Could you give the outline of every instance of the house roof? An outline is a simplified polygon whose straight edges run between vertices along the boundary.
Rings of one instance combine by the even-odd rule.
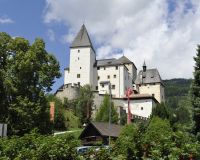
[[[83,24],[80,30],[73,41],[70,47],[72,48],[79,47],[90,47],[94,50],[92,43],[89,36],[86,28],[84,24]]]
[[[103,66],[116,66],[121,65],[128,64],[132,63],[134,65],[132,61],[130,61],[127,57],[123,56],[118,59],[113,58],[111,59],[105,59],[97,60],[97,65],[98,67]]]
[[[80,138],[82,138],[86,137],[85,134],[87,134],[89,129],[91,129],[91,127],[95,127],[93,128],[96,129],[101,136],[107,137],[109,136],[114,137],[118,137],[121,131],[122,127],[122,126],[114,124],[111,124],[109,129],[109,123],[101,122],[92,122],[90,123],[89,123],[83,131],[80,136]]]
[[[121,63],[125,64],[134,63],[127,58],[128,57],[123,56],[121,57],[117,60],[120,64]]]
[[[145,71],[141,70],[138,74],[135,82],[137,84],[144,84],[157,83],[161,83],[163,84],[162,80],[159,73],[157,69],[149,69]]]

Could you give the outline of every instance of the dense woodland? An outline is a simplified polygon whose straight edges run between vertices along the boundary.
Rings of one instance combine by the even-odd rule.
[[[63,101],[48,93],[56,79],[60,77],[59,64],[55,57],[45,50],[45,44],[43,40],[37,38],[31,45],[25,38],[13,38],[5,33],[0,33],[0,105],[1,109],[0,116],[0,122],[8,123],[8,138],[0,138],[0,159],[13,159],[17,160],[34,159],[48,159],[53,160],[66,159],[70,160],[75,159],[81,160],[86,159],[111,160],[123,160],[127,159],[131,160],[140,159],[178,159],[182,160],[191,159],[200,159],[200,61],[200,46],[197,47],[197,53],[194,59],[195,63],[193,80],[180,79],[164,80],[166,96],[166,103],[158,104],[153,110],[151,118],[145,121],[136,121],[129,125],[125,124],[119,137],[116,141],[112,141],[110,150],[103,148],[97,151],[92,149],[83,155],[77,154],[76,149],[81,144],[78,138],[83,124],[92,120],[108,122],[108,109],[110,102],[108,96],[105,96],[96,117],[92,119],[91,114],[93,102],[92,88],[88,85],[81,87],[79,96],[74,100],[69,101],[67,98]],[[50,121],[49,112],[49,102],[55,101],[55,118],[54,122]],[[52,133],[59,130],[73,130],[79,128],[78,132],[69,133],[59,136],[53,136]],[[118,115],[112,103],[112,123],[118,123]],[[123,122],[127,121],[124,117]],[[102,145],[99,141],[98,145]]]

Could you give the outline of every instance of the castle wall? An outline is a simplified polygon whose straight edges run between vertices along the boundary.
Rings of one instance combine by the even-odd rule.
[[[78,86],[74,85],[73,87],[71,84],[66,84],[68,85],[64,85],[62,91],[61,89],[57,91],[55,95],[62,100],[64,100],[64,98],[68,98],[68,100],[72,100],[78,97],[79,93],[79,89],[80,90]]]

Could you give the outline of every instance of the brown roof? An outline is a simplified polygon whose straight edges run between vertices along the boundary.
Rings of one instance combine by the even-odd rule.
[[[85,134],[88,134],[86,133],[90,131],[87,130],[91,129],[91,126],[95,128],[93,129],[96,129],[101,136],[107,137],[109,136],[114,137],[118,137],[121,131],[122,126],[114,124],[111,124],[109,129],[109,123],[101,122],[92,122],[88,124],[81,134],[80,137],[81,138],[85,137]]]

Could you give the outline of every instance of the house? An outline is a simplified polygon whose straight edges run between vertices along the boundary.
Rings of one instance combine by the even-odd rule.
[[[130,100],[130,109],[134,116],[137,116],[147,118],[151,115],[152,109],[157,103],[165,102],[164,86],[160,75],[157,69],[147,69],[145,62],[142,69],[137,75],[137,69],[134,63],[124,55],[120,58],[102,59],[97,59],[95,50],[88,33],[84,23],[72,42],[70,48],[70,53],[69,67],[65,68],[64,75],[64,83],[56,92],[56,96],[62,99],[65,97],[69,99],[75,99],[79,93],[79,88],[84,85],[89,84],[94,92],[95,96],[94,101],[93,112],[91,113],[95,114],[99,107],[102,101],[102,96],[109,92],[109,86],[99,82],[105,81],[109,81],[111,85],[111,89],[112,99],[115,105],[118,109],[118,111],[122,108],[127,110],[127,100],[125,97],[125,93],[128,88],[134,89],[134,94]]]
[[[112,124],[110,125],[110,129],[109,127],[109,123],[99,122],[90,122],[85,128],[82,132],[79,137],[79,139],[81,139],[83,145],[94,145],[99,142],[105,145],[109,145],[108,144],[109,135],[112,139],[117,139],[121,131],[122,127],[120,125]]]
[[[128,87],[132,87],[137,75],[137,69],[133,62],[130,61],[127,57],[123,56],[118,59],[113,58],[111,59],[105,59],[97,60],[95,51],[87,31],[85,25],[83,25],[72,43],[70,47],[70,63],[69,68],[65,68],[64,84],[71,84],[69,83],[76,84],[82,86],[86,84],[90,84],[94,91],[98,91],[102,94],[108,93],[108,86],[100,85],[101,81],[109,80],[111,82],[112,92],[112,97],[123,97],[125,92]]]
[[[145,94],[147,93],[153,95],[158,102],[160,103],[165,101],[165,98],[164,85],[162,81],[161,77],[157,69],[148,69],[144,61],[143,68],[143,70],[139,71],[137,78],[135,82],[136,83],[136,87],[139,93],[141,94]]]

